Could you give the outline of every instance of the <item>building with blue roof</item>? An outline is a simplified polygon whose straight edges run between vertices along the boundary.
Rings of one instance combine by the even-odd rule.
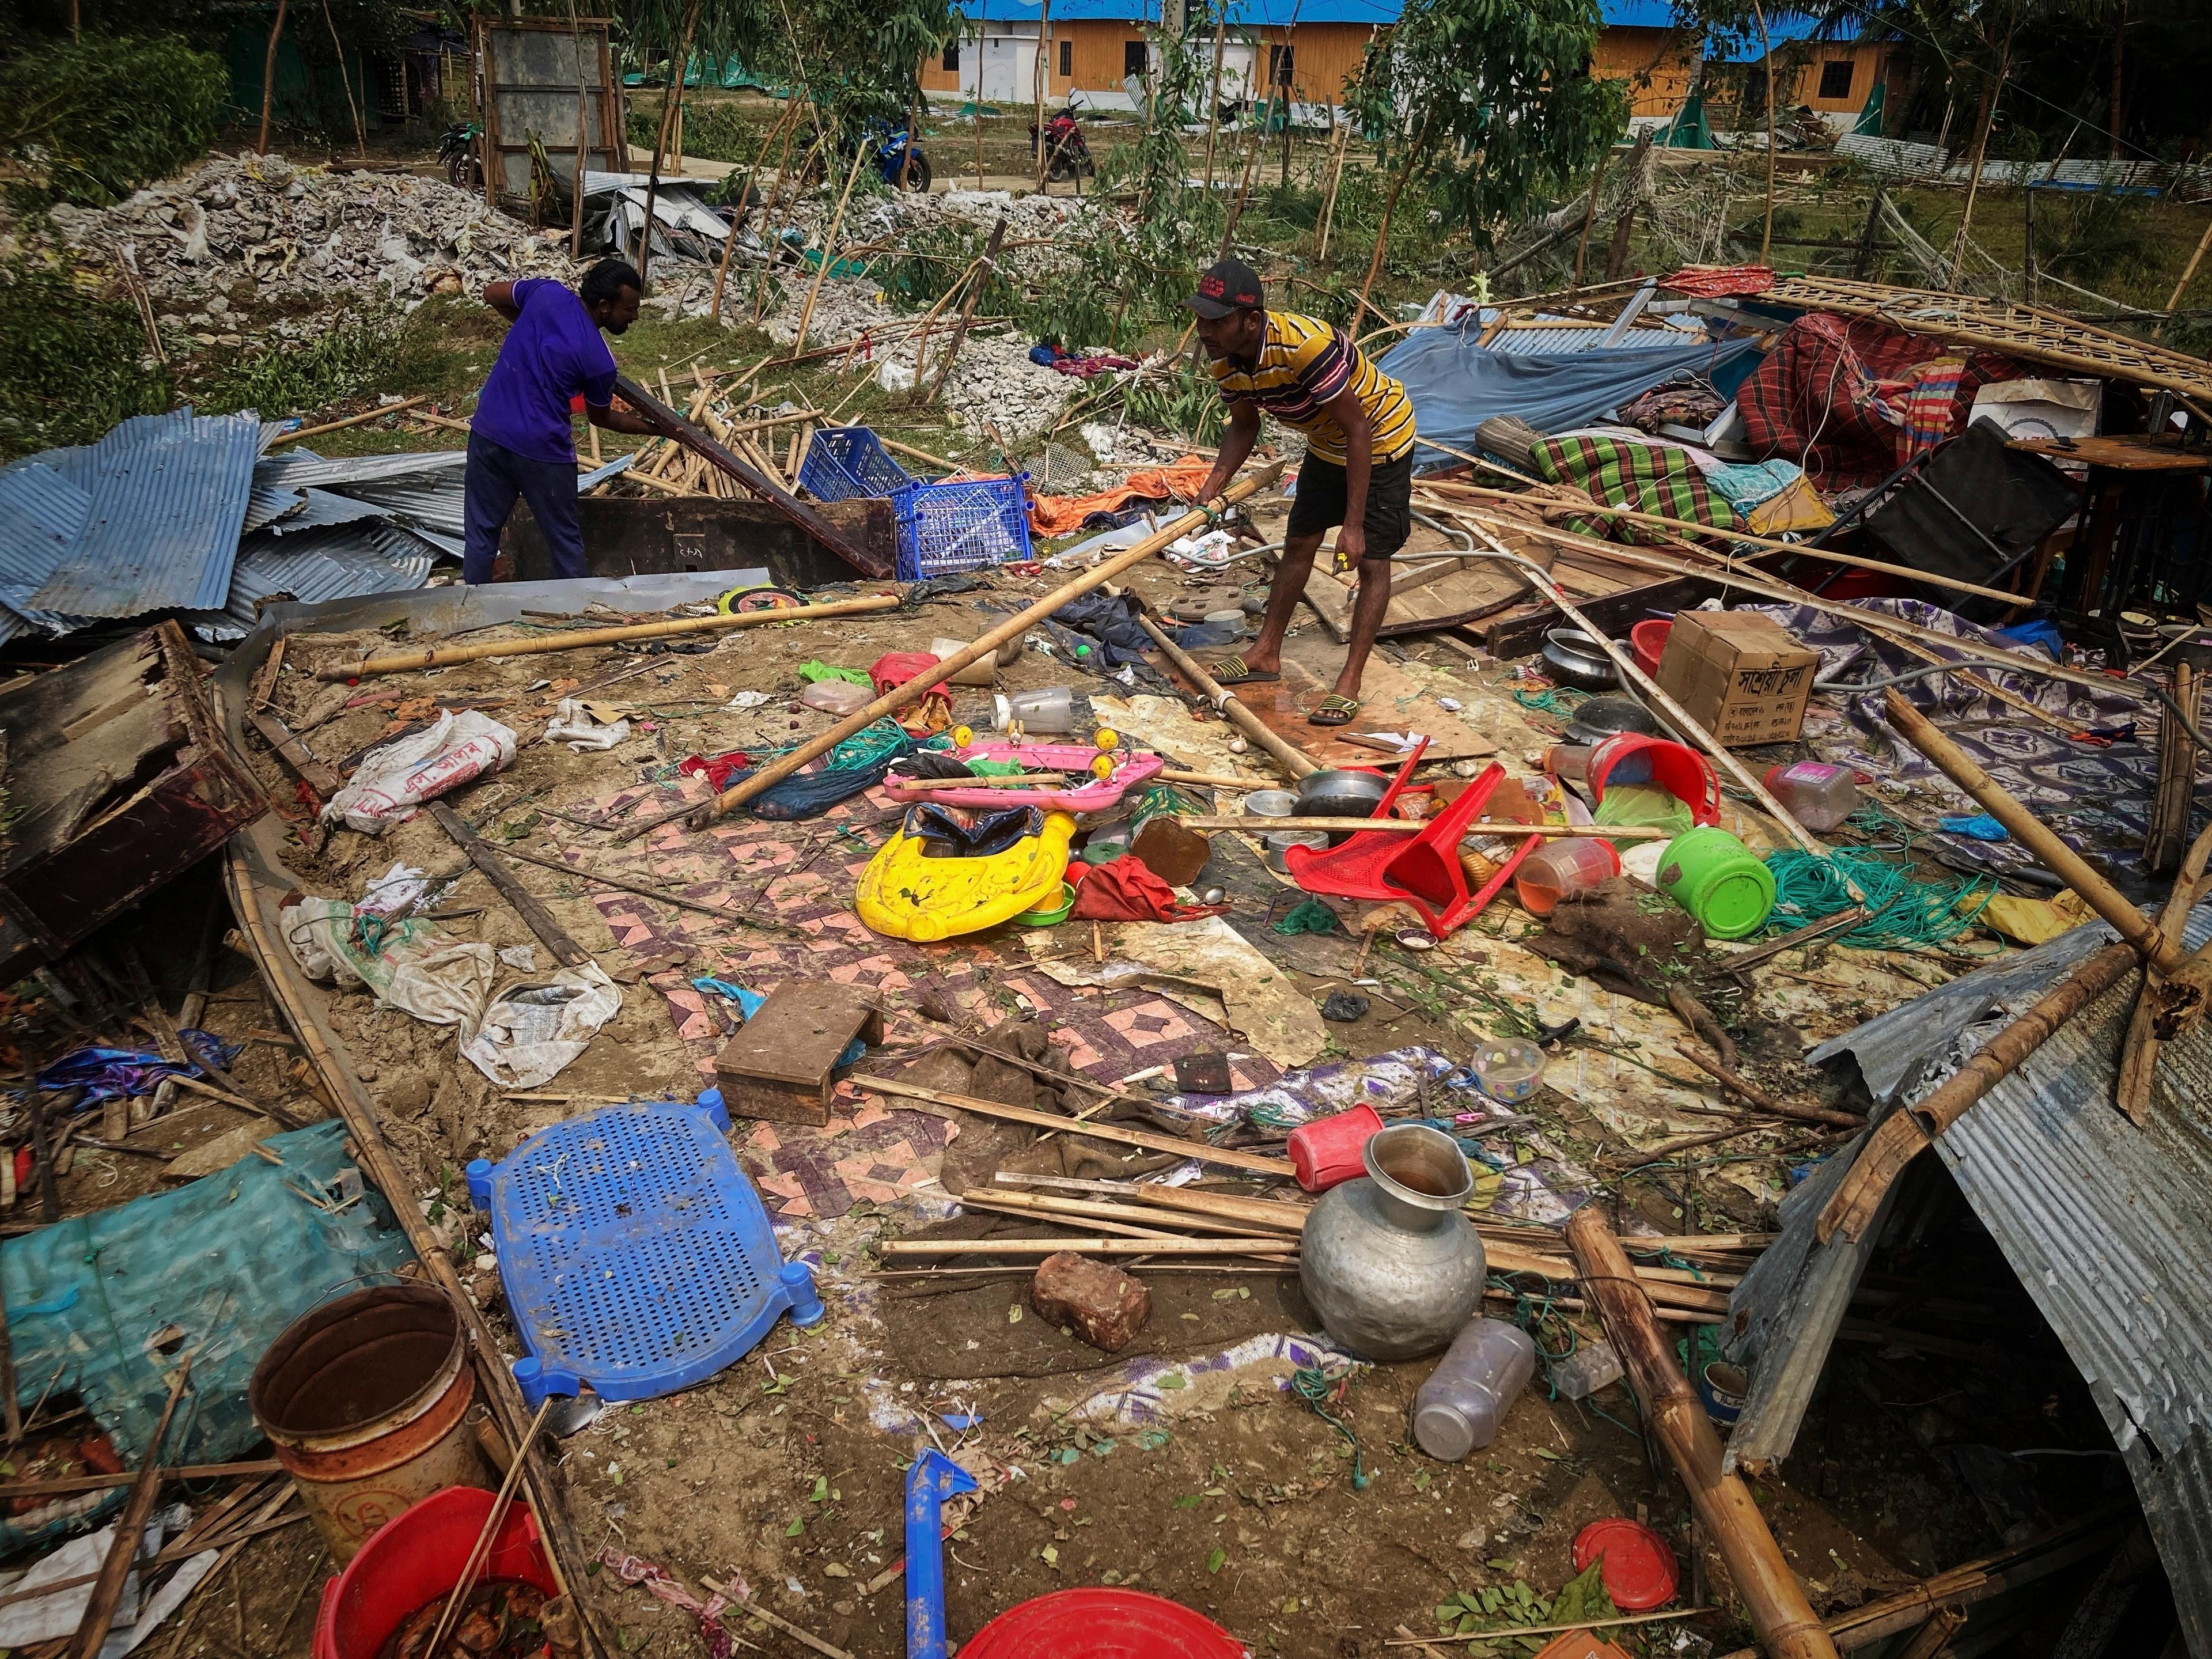
[[[967,31],[922,68],[923,90],[933,99],[1021,106],[1033,103],[1042,69],[1046,102],[1096,108],[1134,108],[1136,83],[1149,74],[1153,57],[1146,30],[1158,23],[1161,0],[1052,0],[1048,11],[1042,0],[959,0]],[[1231,102],[1263,97],[1285,85],[1298,119],[1327,125],[1370,45],[1397,21],[1401,0],[1229,0],[1222,56],[1221,97]],[[1682,107],[1698,71],[1698,42],[1678,25],[1669,0],[1600,0],[1604,22],[1591,63],[1593,74],[1629,82],[1632,115],[1639,125],[1669,118]],[[1813,22],[1776,19],[1767,36],[1776,56],[1778,102],[1786,108],[1806,105],[1832,118],[1857,116],[1884,76],[1886,46],[1855,37],[1817,38]],[[1707,101],[1720,86],[1763,101],[1760,41],[1753,34],[1705,42]],[[1721,77],[1709,72],[1714,64],[1729,67]]]

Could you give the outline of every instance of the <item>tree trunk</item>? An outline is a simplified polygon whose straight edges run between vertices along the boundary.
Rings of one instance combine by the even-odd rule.
[[[584,180],[589,160],[589,106],[583,38],[574,0],[568,1],[577,79],[577,134],[572,191],[571,258],[580,260],[584,199]],[[720,286],[719,279],[716,292],[716,307],[719,313]],[[727,243],[722,271],[727,272]]]
[[[1405,160],[1389,189],[1376,234],[1375,245],[1352,321],[1352,332],[1357,336],[1360,326],[1360,313],[1369,307],[1369,297],[1384,258],[1389,227],[1399,198],[1425,144],[1433,113],[1425,117],[1422,129],[1408,149]]]
[[[1333,155],[1329,179],[1318,224],[1316,258],[1317,263],[1326,263],[1334,215],[1351,132],[1349,118],[1339,124],[1337,106],[1331,104]]]
[[[1282,96],[1283,125],[1279,188],[1287,190],[1289,180],[1291,143],[1291,113],[1294,60],[1291,41],[1294,33],[1293,30],[1286,30],[1282,51],[1280,82]]]
[[[1969,182],[1960,228],[1955,234],[1948,284],[1952,290],[1957,291],[1962,269],[1996,100],[2008,72],[2011,33],[2008,27],[1996,76],[1984,88],[1978,113],[1977,134],[1970,167]]]
[[[1588,247],[1599,202],[1602,183],[1610,163],[1612,150],[1610,145],[1601,155],[1595,174],[1576,252],[1573,270],[1573,284],[1578,288],[1583,283]]]
[[[2128,0],[2123,0],[2116,23],[2112,50],[2108,116],[2110,131],[2108,157],[2116,161],[2121,159],[2124,143],[2123,136],[2125,120],[2124,95],[2124,34],[2129,21]]]
[[[356,155],[366,159],[365,130],[360,107],[352,93],[349,75],[345,66],[343,45],[337,32],[327,0],[322,0],[322,10],[332,42],[342,85],[356,137]]]
[[[983,101],[986,52],[985,44],[988,24],[988,7],[986,3],[978,16],[975,33],[976,78],[972,106],[972,125],[976,187],[980,192],[983,187],[984,173],[981,125],[981,111]]]
[[[263,96],[257,148],[257,154],[267,155],[271,125],[275,67],[285,16],[287,0],[279,0],[268,39],[264,57]],[[75,29],[75,9],[72,5],[73,33]]]
[[[1039,23],[1039,34],[1033,70],[1035,161],[1039,193],[1048,193],[1048,150],[1044,118],[1051,13],[1050,0],[1043,0]]]
[[[1221,78],[1225,45],[1225,21],[1218,20],[1209,85],[1209,107],[1205,167],[1206,186],[1209,200],[1214,183],[1215,155],[1221,91]]]
[[[1761,40],[1765,83],[1766,154],[1765,161],[1764,217],[1759,264],[1767,264],[1770,261],[1776,190],[1776,82],[1771,45],[1763,5],[1753,0],[1753,7]]]
[[[699,11],[699,0],[693,0],[686,13],[680,46],[672,70],[669,95],[665,100],[648,179],[648,191],[637,266],[640,275],[642,293],[649,292],[649,267],[655,223],[657,194],[661,168],[673,124],[680,118],[684,80]]]

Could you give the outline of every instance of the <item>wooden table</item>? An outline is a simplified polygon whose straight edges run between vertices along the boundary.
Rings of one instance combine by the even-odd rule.
[[[2203,476],[2212,471],[2212,447],[2183,444],[2179,435],[2135,434],[2071,439],[2032,438],[2008,440],[2008,447],[2058,462],[2072,461],[2087,468],[2075,546],[2087,556],[2082,561],[2070,561],[2065,608],[2098,618],[2124,661],[2130,649],[2118,628],[2118,615],[2134,601],[2139,580],[2149,577],[2143,602],[2189,611],[2205,586],[2212,551],[2204,534],[2208,523]],[[2157,592],[2166,547],[2154,544],[2151,531],[2160,508],[2185,490],[2191,493],[2198,528],[2198,550],[2186,592]]]

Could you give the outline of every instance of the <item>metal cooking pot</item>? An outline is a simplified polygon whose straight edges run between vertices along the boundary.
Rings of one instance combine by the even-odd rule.
[[[1474,1186],[1467,1158],[1450,1137],[1425,1125],[1401,1123],[1370,1137],[1362,1151],[1366,1176],[1334,1187],[1313,1206],[1305,1221],[1300,1245],[1301,1289],[1330,1335],[1362,1358],[1389,1362],[1414,1359],[1445,1348],[1480,1305],[1486,1274],[1485,1246],[1461,1210]]]
[[[1561,627],[1547,631],[1541,656],[1548,669],[1565,684],[1581,690],[1596,691],[1610,690],[1619,684],[1618,671],[1597,641],[1582,629]]]
[[[1328,769],[1310,774],[1297,783],[1296,793],[1297,816],[1372,817],[1388,790],[1389,781],[1377,773],[1349,769]]]

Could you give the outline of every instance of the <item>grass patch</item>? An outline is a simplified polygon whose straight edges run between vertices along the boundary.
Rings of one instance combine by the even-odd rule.
[[[20,258],[0,269],[0,461],[50,447],[93,442],[120,420],[169,409],[176,394],[173,377],[148,357],[145,337],[135,307],[84,290],[64,271],[38,267]]]
[[[270,419],[308,416],[350,398],[390,392],[402,358],[403,315],[395,308],[374,308],[303,341],[241,353],[213,365],[196,377],[195,403],[204,413],[221,414],[252,410]]]

